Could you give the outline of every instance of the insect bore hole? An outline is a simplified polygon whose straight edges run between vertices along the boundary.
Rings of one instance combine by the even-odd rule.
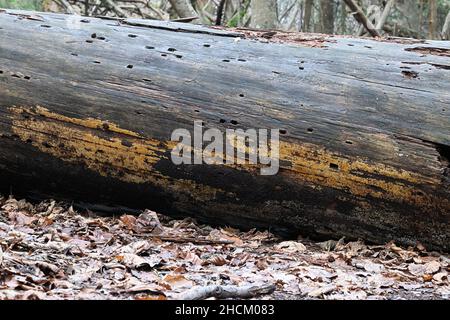
[[[339,165],[338,165],[334,163],[330,163],[330,169],[338,171],[339,169]]]

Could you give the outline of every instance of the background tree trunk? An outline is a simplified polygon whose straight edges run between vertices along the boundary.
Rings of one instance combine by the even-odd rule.
[[[380,32],[383,28],[390,13],[395,3],[395,0],[388,0],[386,3],[385,7],[379,21],[378,21],[376,25],[376,29]]]
[[[277,0],[251,0],[251,10],[252,14],[251,19],[251,27],[257,29],[276,29],[278,26],[277,3]]]
[[[339,34],[347,34],[347,18],[348,16],[347,7],[345,3],[341,1],[338,2],[339,8],[339,25],[340,29],[339,30]]]
[[[334,0],[321,0],[321,4],[322,24],[322,32],[328,34],[334,34],[334,30],[335,10],[335,5]]]
[[[402,30],[400,29],[407,30],[411,30],[415,32],[420,29],[420,18],[417,18],[423,13],[423,9],[420,11],[420,2],[409,0],[397,0],[395,6],[396,10],[399,15],[393,22],[394,23],[389,26],[393,29]],[[400,33],[399,36],[412,36],[410,35],[404,34]],[[428,4],[428,0],[424,0]]]
[[[437,7],[436,0],[429,0],[429,34],[428,38],[431,39],[436,39],[437,23]]]
[[[313,9],[313,0],[306,0],[305,3],[304,22],[304,26],[303,31],[306,32],[310,32],[311,30],[311,21]]]
[[[449,12],[445,20],[445,22],[442,31],[442,39],[445,40],[450,40],[450,12]]]
[[[190,1],[191,0],[169,0],[172,6],[180,18],[184,18],[197,16],[197,13],[193,7]]]

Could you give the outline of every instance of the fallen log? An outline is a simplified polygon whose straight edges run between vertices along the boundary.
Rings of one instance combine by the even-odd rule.
[[[269,228],[274,232],[323,238],[332,237],[361,238],[375,242],[394,240],[403,244],[415,244],[417,240],[430,248],[450,250],[450,168],[450,64],[450,43],[396,39],[388,41],[273,32],[269,34],[245,30],[229,30],[177,23],[128,19],[98,19],[64,15],[5,10],[0,13],[0,185],[1,191],[30,196],[49,196],[110,207],[150,208],[166,214],[197,217],[200,221],[249,228]],[[194,120],[201,120],[205,129],[280,129],[280,171],[274,176],[263,176],[255,165],[175,165],[171,160],[171,133],[178,128],[192,129]]]

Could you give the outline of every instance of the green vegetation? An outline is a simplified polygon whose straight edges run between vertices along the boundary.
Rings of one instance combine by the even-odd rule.
[[[16,9],[33,10],[37,10],[37,11],[42,9],[42,0],[0,0],[0,8]]]

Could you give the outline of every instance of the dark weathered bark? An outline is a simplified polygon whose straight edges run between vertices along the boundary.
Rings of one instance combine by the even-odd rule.
[[[412,244],[419,240],[429,247],[450,249],[450,193],[449,189],[450,127],[450,74],[448,62],[449,42],[392,42],[326,37],[321,48],[307,47],[308,41],[273,44],[246,38],[246,32],[239,33],[193,25],[131,19],[113,20],[76,17],[68,24],[64,15],[50,14],[16,15],[9,11],[0,13],[0,183],[2,191],[39,196],[53,196],[105,206],[149,207],[167,214],[191,215],[204,221],[244,227],[269,227],[272,231],[323,237],[362,238],[377,242],[392,240]],[[193,120],[203,120],[205,128],[281,128],[281,170],[276,176],[260,176],[256,167],[248,166],[174,165],[170,159],[172,131],[177,128],[191,129]]]

